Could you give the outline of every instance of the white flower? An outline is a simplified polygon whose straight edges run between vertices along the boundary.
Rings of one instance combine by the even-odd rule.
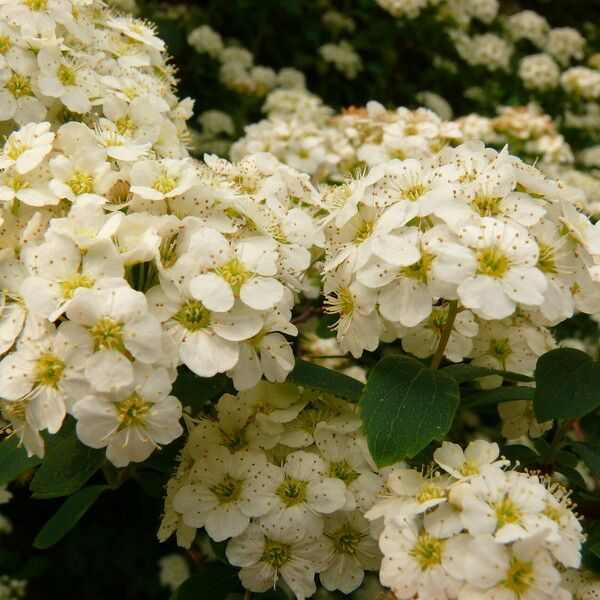
[[[46,96],[60,99],[67,109],[76,113],[88,113],[91,109],[90,98],[94,96],[98,90],[94,72],[83,64],[78,64],[63,55],[58,48],[43,48],[38,54],[38,60],[40,71],[37,80],[41,93]]]
[[[13,132],[6,140],[3,148],[0,154],[0,169],[5,169],[14,165],[15,172],[22,175],[31,171],[37,167],[52,150],[52,142],[54,138],[54,133],[50,132],[50,122],[44,122],[42,123],[29,123],[17,131]]]
[[[245,238],[231,246],[225,237],[214,230],[206,228],[195,232],[190,238],[189,249],[190,256],[205,263],[200,266],[208,270],[192,279],[189,284],[192,295],[209,309],[218,312],[225,312],[231,309],[237,297],[246,305],[256,310],[266,310],[280,302],[284,293],[284,286],[274,277],[277,273],[276,254],[276,241],[270,238],[255,236]]]
[[[424,358],[433,355],[439,344],[440,339],[448,317],[449,305],[434,306],[428,318],[417,326],[410,329],[402,335],[402,346],[404,350],[420,358]],[[479,330],[478,324],[473,314],[465,308],[457,314],[443,355],[452,362],[461,362],[465,356],[470,355]]]
[[[230,311],[215,313],[206,308],[203,303],[188,296],[173,286],[164,289],[158,286],[149,290],[147,296],[153,313],[161,322],[165,330],[178,345],[181,361],[200,377],[211,377],[217,373],[228,371],[236,365],[239,359],[239,341],[251,338],[261,330],[263,324],[260,314],[237,302]]]
[[[230,541],[225,552],[230,563],[241,568],[239,575],[244,588],[254,592],[264,592],[274,587],[280,577],[290,588],[298,600],[305,600],[313,595],[317,589],[313,578],[323,562],[323,542],[318,538],[308,538],[301,536],[286,524],[275,524],[268,527],[252,523],[242,535]]]
[[[97,200],[101,202],[107,202],[104,196],[116,181],[118,175],[111,170],[111,166],[106,160],[106,152],[101,148],[90,146],[84,146],[68,157],[63,155],[56,156],[50,160],[49,165],[52,175],[52,179],[49,184],[50,189],[60,198],[65,198],[72,202],[88,202]]]
[[[525,400],[518,400],[498,404],[498,411],[502,421],[502,435],[509,440],[514,440],[519,438],[524,435],[528,435],[533,438],[540,437],[546,431],[552,428],[553,420],[542,423],[538,422],[535,416],[532,402]]]
[[[436,463],[440,465],[443,469],[457,479],[461,480],[479,474],[483,466],[491,464],[495,466],[500,467],[507,465],[508,461],[502,460],[498,461],[499,451],[499,446],[495,443],[490,443],[483,440],[476,440],[468,445],[464,452],[458,444],[447,442],[443,442],[441,447],[435,450],[433,458]]]
[[[325,518],[324,538],[326,565],[319,573],[319,578],[323,586],[330,591],[339,590],[345,594],[349,594],[362,584],[365,570],[375,570],[379,568],[381,558],[376,540],[371,537],[369,522],[357,511],[349,513],[339,513]]]
[[[271,511],[260,519],[261,524],[268,528],[273,526],[278,527],[284,525],[291,530],[310,536],[319,536],[323,529],[322,515],[331,513],[342,508],[346,504],[345,485],[341,480],[327,476],[326,464],[318,455],[297,450],[287,456],[281,468],[271,464],[264,472],[262,477],[250,483],[250,494],[268,499],[271,503]]]
[[[184,486],[177,492],[173,504],[175,509],[182,514],[185,523],[196,528],[204,527],[209,536],[216,542],[241,535],[249,525],[251,517],[259,517],[267,513],[272,508],[272,503],[268,497],[255,495],[253,486],[262,481],[262,471],[268,465],[264,452],[257,449],[246,448],[231,454],[227,448],[218,445],[208,447],[205,456],[196,460],[191,474],[190,483]]]
[[[478,600],[482,598],[500,598],[508,600],[549,600],[553,599],[566,600],[572,596],[559,588],[560,574],[554,566],[550,555],[540,544],[543,533],[525,540],[520,540],[510,548],[496,543],[491,536],[480,536],[470,541],[464,556],[464,575],[468,583],[460,594],[461,600]]]
[[[193,164],[187,159],[162,159],[157,161],[151,160],[138,161],[130,170],[131,192],[149,200],[165,200],[181,195],[191,187],[195,177],[195,170]]]
[[[55,321],[65,312],[76,290],[80,288],[100,289],[125,285],[123,265],[118,253],[113,245],[106,241],[95,244],[83,255],[74,242],[64,237],[57,237],[36,247],[24,248],[23,259],[30,274],[21,284],[19,291],[29,310],[34,314]]]
[[[518,305],[538,306],[543,303],[547,284],[542,272],[536,268],[539,252],[537,244],[526,232],[489,217],[482,217],[480,226],[464,226],[458,235],[463,245],[444,243],[439,245],[437,260],[433,267],[434,273],[442,280],[458,284],[457,293],[462,303],[484,319],[500,319],[511,315]]]
[[[190,577],[190,568],[186,559],[182,554],[173,553],[164,556],[159,559],[158,563],[160,571],[159,574],[159,579],[163,587],[168,587],[171,591],[175,591],[182,583]]]
[[[76,289],[67,308],[67,317],[85,331],[93,344],[94,352],[86,361],[85,373],[91,384],[99,391],[109,392],[131,385],[135,375],[130,356],[144,363],[150,364],[158,360],[162,353],[161,330],[158,321],[148,313],[148,305],[144,295],[124,285],[105,289],[96,290],[80,287]]]
[[[409,521],[400,525],[392,523],[387,524],[379,540],[380,549],[384,555],[380,571],[380,579],[383,585],[390,587],[395,596],[401,600],[412,599],[416,595],[423,600],[449,600],[457,597],[462,584],[462,569],[461,565],[464,560],[464,550],[469,536],[461,535],[448,539],[435,537],[419,527],[415,522]]]
[[[115,16],[107,19],[105,23],[107,27],[120,32],[134,40],[150,47],[160,52],[164,50],[165,46],[164,42],[156,36],[156,27],[144,21],[127,16]]]
[[[493,535],[497,543],[507,543],[530,537],[540,531],[546,530],[546,537],[557,532],[557,524],[544,514],[546,490],[536,479],[522,473],[514,472],[504,473],[491,464],[480,468],[480,474],[471,478],[469,489],[460,488],[461,519],[466,529],[473,535]]]
[[[30,426],[35,431],[46,429],[51,433],[56,433],[60,428],[66,413],[86,389],[86,383],[82,373],[86,360],[93,350],[86,336],[82,336],[71,323],[63,323],[57,330],[37,339],[31,340],[22,339],[19,343],[16,351],[9,354],[0,362],[0,383],[3,399],[7,402],[4,406],[5,412]]]
[[[365,513],[366,518],[373,521],[383,516],[386,523],[391,520],[400,521],[406,520],[410,521],[412,517],[419,515],[447,501],[446,491],[449,481],[447,477],[438,477],[424,476],[413,469],[401,467],[395,467],[387,477],[385,484],[385,490],[372,508]]]
[[[183,431],[179,421],[181,417],[182,409],[180,402],[173,396],[169,395],[171,388],[171,379],[166,370],[161,368],[157,369],[135,362],[132,366],[133,378],[132,382],[118,391],[106,394],[96,393],[85,396],[75,404],[72,411],[77,421],[76,431],[79,438],[83,443],[94,448],[107,448],[106,456],[115,466],[123,467],[132,462],[142,462],[161,444],[168,444],[181,435]]]

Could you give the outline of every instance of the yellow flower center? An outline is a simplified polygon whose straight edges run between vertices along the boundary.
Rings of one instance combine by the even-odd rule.
[[[498,525],[501,527],[507,524],[511,524],[518,523],[521,518],[521,512],[513,501],[513,500],[506,496],[501,502],[497,503],[495,508]]]
[[[165,194],[169,193],[177,187],[177,180],[168,174],[163,172],[153,183],[153,188],[159,192]]]
[[[359,473],[352,468],[349,463],[345,460],[341,460],[330,465],[329,473],[330,477],[340,479],[347,485],[353,482],[359,477]]]
[[[405,189],[402,192],[402,196],[407,200],[411,201],[415,201],[423,195],[428,189],[422,184],[418,184]]]
[[[348,288],[343,288],[338,291],[337,297],[339,310],[340,315],[351,315],[354,311],[354,298]]]
[[[36,11],[43,11],[47,10],[47,0],[24,0],[24,2],[31,10]]]
[[[64,298],[71,299],[76,289],[81,288],[91,288],[94,282],[82,274],[77,274],[70,279],[59,283]]]
[[[513,557],[505,580],[502,581],[502,585],[510,590],[514,593],[519,596],[525,593],[531,586],[533,582],[533,564],[520,561]]]
[[[2,415],[7,419],[21,422],[26,422],[26,411],[28,402],[25,400],[18,400],[16,401],[4,401],[0,403],[2,411]]]
[[[8,36],[0,36],[0,54],[5,54],[9,51],[12,46],[12,42]]]
[[[200,301],[190,300],[185,303],[173,317],[174,320],[178,322],[189,331],[196,331],[207,328],[210,324],[210,312]]]
[[[421,259],[409,266],[401,268],[401,273],[405,276],[427,284],[428,274],[433,262],[433,255],[423,251],[421,251]]]
[[[116,119],[115,124],[119,133],[123,135],[133,135],[137,128],[134,122],[128,115]]]
[[[304,502],[306,498],[306,493],[307,483],[304,481],[298,480],[291,478],[286,478],[275,492],[282,501],[286,507],[291,507]]]
[[[478,267],[478,273],[497,278],[501,278],[510,268],[510,260],[502,250],[495,246],[480,249],[477,253]]]
[[[90,193],[93,191],[93,185],[94,181],[92,175],[86,171],[78,167],[76,167],[73,171],[72,175],[66,180],[66,183],[76,195]]]
[[[71,86],[75,85],[76,81],[76,72],[74,68],[69,66],[70,65],[62,64],[57,68],[57,77],[62,84],[67,86]]]
[[[237,501],[240,498],[242,485],[243,481],[232,478],[229,474],[226,474],[221,482],[209,488],[217,497],[220,504],[225,504]]]
[[[444,497],[444,492],[439,486],[429,480],[423,483],[419,493],[415,496],[415,500],[419,503],[425,503],[434,500],[439,499]]]
[[[538,240],[537,241],[539,249],[539,256],[537,266],[542,272],[551,273],[556,273],[557,271],[556,264],[553,252],[551,247]]]
[[[500,203],[502,199],[501,197],[494,197],[482,195],[476,195],[471,202],[471,206],[482,216],[494,216],[500,213]]]
[[[14,72],[6,85],[7,90],[16,98],[27,96],[32,96],[32,94],[30,78],[26,76],[22,76]]]
[[[11,188],[15,191],[28,188],[30,184],[28,180],[23,175],[14,174],[9,176],[5,176],[4,179],[6,185]]]
[[[56,388],[66,366],[61,360],[50,354],[47,354],[38,359],[34,373],[35,383],[38,385],[47,386]]]
[[[124,352],[123,331],[123,324],[108,316],[103,316],[90,330],[94,343],[95,351],[102,350],[114,349]]]
[[[9,139],[6,145],[6,149],[5,153],[8,158],[15,160],[30,148],[21,142],[14,139]]]
[[[152,403],[145,401],[135,392],[129,396],[114,404],[117,410],[120,430],[135,426],[143,426],[150,410]]]
[[[512,354],[512,350],[508,339],[491,339],[488,350],[488,354],[497,360],[504,366],[506,363],[506,361],[510,356]]]
[[[360,245],[372,234],[373,230],[373,221],[364,221],[357,231],[353,239],[353,243],[356,245]]]
[[[247,270],[244,264],[235,257],[226,264],[216,270],[216,273],[222,277],[233,288],[235,293],[239,293],[241,286],[252,276],[251,272]]]
[[[435,538],[426,532],[422,532],[419,536],[418,540],[414,547],[410,553],[418,562],[422,571],[426,571],[426,570],[441,564],[442,555],[444,546],[444,541],[440,539]]]
[[[260,560],[268,564],[272,567],[277,570],[284,566],[290,559],[292,555],[291,546],[277,541],[266,538],[262,555]]]
[[[324,533],[332,542],[337,553],[342,554],[354,555],[363,536],[349,525],[347,522],[343,527],[333,533]]]
[[[466,460],[460,470],[461,474],[466,477],[480,473],[480,468],[478,464],[474,461]]]

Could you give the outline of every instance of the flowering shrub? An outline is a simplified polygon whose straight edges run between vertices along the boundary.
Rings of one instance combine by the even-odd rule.
[[[0,3],[0,367],[0,568],[0,598],[74,597],[93,586],[92,597],[162,598],[223,600],[337,598],[419,600],[594,598],[600,591],[598,484],[600,473],[598,326],[600,311],[600,244],[597,134],[598,58],[594,28],[565,26],[526,8],[518,12],[495,1],[366,1],[345,14],[322,2],[306,10],[329,36],[312,39],[314,55],[282,64],[259,52],[261,37],[274,35],[257,3],[256,21],[266,27],[256,43],[231,37],[236,28],[204,7],[173,6],[158,18],[174,50],[186,43],[197,52],[198,66],[182,62],[181,82],[156,25],[127,13],[152,11],[152,4],[109,6],[98,0],[5,0]],[[428,76],[390,84],[412,108],[393,105],[374,77],[374,59],[359,37],[367,17],[394,39],[411,28],[432,34],[426,72],[466,73],[459,100],[428,87]],[[337,93],[312,93],[330,77],[349,84]],[[91,539],[101,550],[84,568],[72,558],[91,552]],[[520,77],[514,99],[501,86]],[[135,578],[121,563],[144,564]],[[398,59],[382,49],[386,69]],[[287,23],[293,2],[277,17]],[[200,132],[185,124],[195,114]],[[203,78],[190,83],[195,67]]]

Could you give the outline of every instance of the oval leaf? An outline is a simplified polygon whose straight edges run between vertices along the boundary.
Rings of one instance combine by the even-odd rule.
[[[568,348],[559,348],[542,355],[537,362],[535,371],[536,389],[534,397],[534,410],[538,421],[546,421],[556,418],[576,418],[587,414],[600,405],[600,363],[592,360],[590,356],[579,350]]]
[[[92,505],[103,491],[110,488],[107,486],[100,485],[96,486],[89,486],[80,490],[68,498],[42,528],[34,540],[33,546],[38,549],[45,549],[55,544],[63,538],[76,524]]]
[[[442,438],[449,430],[459,403],[459,388],[455,380],[438,371],[432,371],[424,367],[418,360],[405,356],[391,356],[383,359],[374,367],[360,400],[361,416],[370,451],[378,467],[386,466],[415,455],[433,440]]]
[[[590,443],[582,442],[573,443],[573,449],[577,454],[585,463],[588,466],[595,477],[600,477],[600,448],[597,446]]]
[[[533,381],[532,377],[508,371],[503,371],[482,366],[467,364],[451,364],[440,371],[453,378],[458,384],[488,376],[497,375],[508,381],[529,382]]]
[[[12,481],[26,471],[40,464],[41,460],[38,456],[28,457],[27,452],[23,446],[19,444],[19,440],[16,435],[12,436],[3,440],[0,444],[0,486],[5,485]]]
[[[364,386],[361,382],[351,377],[324,367],[302,360],[297,360],[294,368],[287,378],[287,381],[301,386],[310,388],[329,393],[342,398],[355,402],[359,399]]]
[[[105,451],[91,448],[82,444],[79,440],[73,428],[61,439],[48,447],[46,456],[31,483],[30,488],[36,498],[49,498],[70,495],[79,490],[98,469],[104,460]]]

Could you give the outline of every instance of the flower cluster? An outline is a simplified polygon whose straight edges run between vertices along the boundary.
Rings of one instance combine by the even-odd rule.
[[[449,146],[429,159],[390,160],[375,167],[364,175],[324,190],[324,201],[331,212],[326,219],[325,303],[328,311],[340,317],[335,327],[341,348],[359,358],[364,350],[374,350],[381,342],[401,338],[404,350],[423,358],[433,354],[445,329],[452,327],[444,355],[453,362],[470,356],[478,364],[530,374],[537,358],[554,344],[546,328],[571,316],[575,310],[592,313],[600,311],[600,291],[597,286],[600,232],[574,205],[582,195],[576,190],[552,180],[504,150],[497,152],[473,141],[453,148]]]
[[[179,545],[189,547],[198,528],[203,527],[214,541],[229,540],[226,551],[228,561],[241,568],[239,575],[244,587],[255,592],[264,592],[282,579],[300,600],[310,597],[315,591],[314,575],[318,572],[321,583],[327,589],[350,593],[361,584],[365,571],[379,569],[380,556],[368,522],[363,516],[383,489],[383,479],[370,458],[355,406],[336,398],[291,385],[263,383],[234,397],[226,394],[218,401],[215,418],[190,423],[189,435],[178,470],[167,486],[165,512],[158,538],[164,540],[176,531]]]
[[[457,444],[445,442],[433,454],[437,469],[423,473],[407,468],[393,468],[386,478],[386,494],[366,514],[367,518],[384,523],[378,542],[383,555],[379,579],[401,600],[413,598],[417,594],[421,600],[493,598],[512,598],[567,599],[573,597],[562,584],[561,568],[579,568],[581,559],[582,528],[566,490],[558,484],[534,474],[505,470],[508,461],[500,459],[498,445],[481,440],[471,443],[464,452]]]
[[[308,208],[317,200],[307,176],[301,176],[268,155],[249,157],[236,166],[209,156],[205,166],[186,158],[163,158],[136,138],[108,148],[96,130],[75,121],[50,132],[50,123],[29,124],[9,135],[2,151],[3,236],[7,242],[0,259],[3,302],[0,377],[3,393],[2,412],[31,453],[43,454],[41,430],[58,431],[67,412],[78,418],[77,435],[88,445],[107,448],[108,457],[119,466],[146,458],[157,444],[167,444],[180,434],[181,404],[168,393],[180,362],[203,378],[227,371],[239,389],[253,386],[263,375],[272,380],[283,380],[293,365],[293,355],[284,335],[297,333],[290,321],[293,298],[311,261],[311,249],[322,237]]]
[[[251,52],[243,47],[231,44],[226,44],[219,33],[206,24],[192,30],[187,37],[188,43],[200,54],[205,54],[220,63],[219,72],[220,81],[227,87],[242,93],[262,97],[274,88],[304,88],[305,84],[303,73],[292,68],[284,68],[277,72],[269,67],[254,64],[254,59]]]
[[[232,145],[231,157],[236,161],[248,154],[265,151],[273,154],[286,164],[310,174],[315,181],[340,181],[349,173],[354,173],[367,166],[371,167],[394,158],[429,158],[446,146],[455,146],[469,140],[483,140],[486,144],[501,148],[508,143],[511,151],[533,163],[541,157],[544,165],[573,162],[573,152],[548,115],[543,114],[538,106],[532,104],[524,107],[502,107],[495,118],[472,114],[454,120],[443,118],[431,110],[423,108],[412,110],[403,107],[387,111],[379,102],[371,101],[363,108],[351,108],[335,115],[319,99],[305,91],[276,91],[269,95],[264,108],[268,115],[266,119],[246,127],[246,135]],[[421,98],[432,100],[432,105],[439,104],[440,99],[424,93]],[[440,107],[440,112],[449,112],[446,107]]]

